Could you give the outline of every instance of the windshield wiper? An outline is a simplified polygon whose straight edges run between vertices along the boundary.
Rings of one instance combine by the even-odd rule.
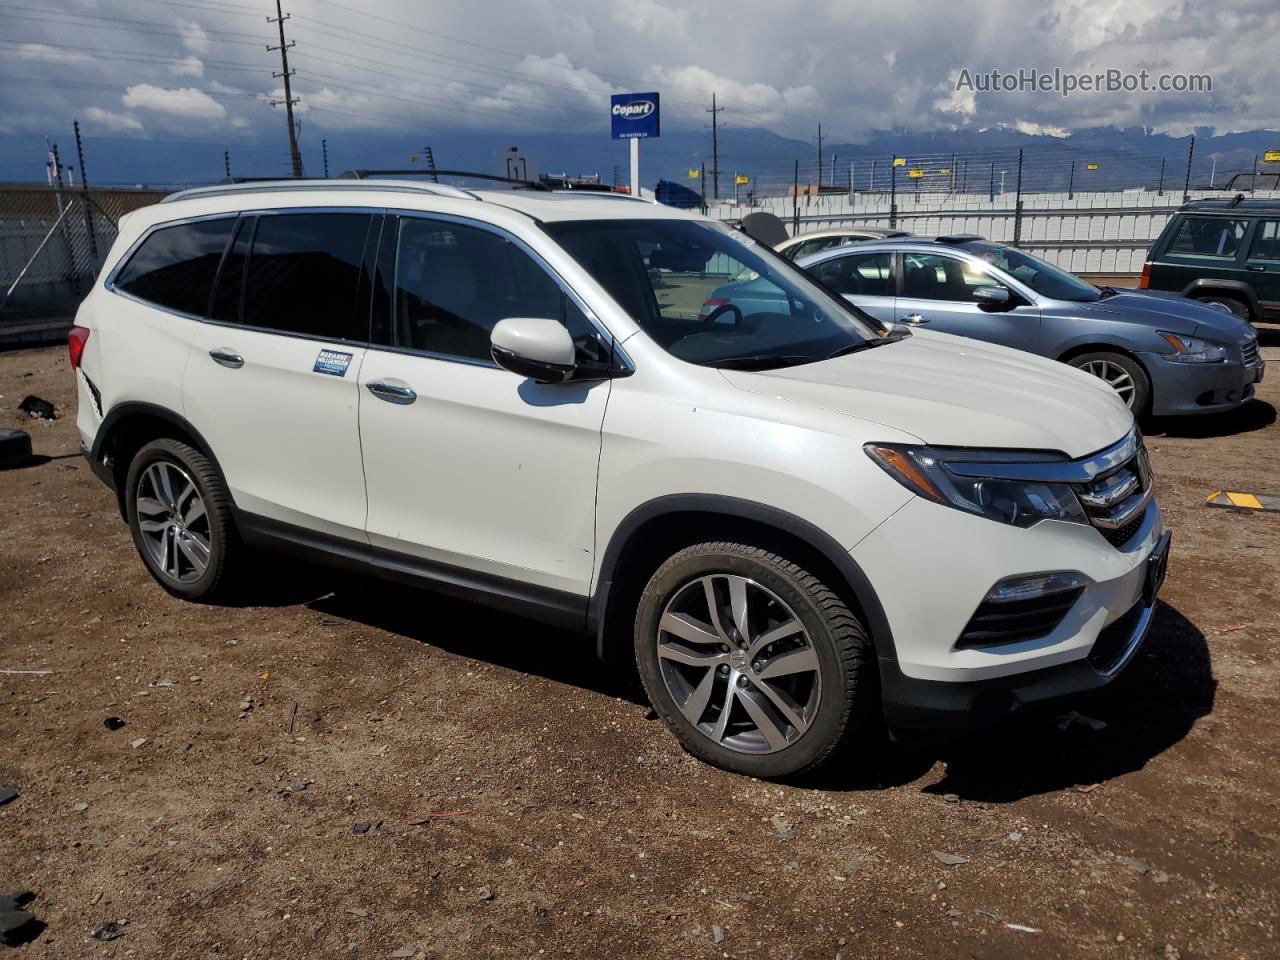
[[[838,349],[823,359],[829,360],[885,345],[905,339],[901,334],[887,337],[871,339],[846,345]]]
[[[725,358],[704,362],[704,366],[726,369],[755,370],[763,370],[807,363],[816,362],[819,358],[807,355],[759,354]]]
[[[1103,299],[1109,297],[1117,295],[1118,291],[1114,287],[1104,285],[1099,287],[1100,296],[1099,299]]]

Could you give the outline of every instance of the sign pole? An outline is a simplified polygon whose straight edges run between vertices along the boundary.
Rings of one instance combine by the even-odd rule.
[[[640,197],[640,175],[639,170],[640,138],[630,138],[630,168],[631,196]]]

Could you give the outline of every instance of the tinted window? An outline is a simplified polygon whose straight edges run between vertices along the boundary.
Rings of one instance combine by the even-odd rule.
[[[500,320],[512,317],[554,318],[567,326],[578,348],[580,362],[607,362],[609,349],[595,327],[540,264],[508,239],[491,231],[452,222],[406,217],[397,221],[398,240],[393,275],[390,279],[390,345],[451,357],[492,363],[489,334]]]
[[[1280,260],[1280,221],[1260,221],[1256,228],[1256,235],[1250,255],[1252,259]]]
[[[951,257],[914,253],[904,254],[903,287],[903,296],[909,298],[967,302],[976,302],[972,291],[981,286],[1003,286],[981,269],[966,261]]]
[[[710,221],[629,219],[552,222],[543,227],[591,275],[652,339],[677,358],[698,364],[751,369],[770,369],[820,360],[880,336],[882,328],[851,305],[828,292],[776,252],[740,232]]]
[[[1205,217],[1185,217],[1167,252],[1176,255],[1234,257],[1247,228],[1248,221]]]
[[[893,296],[893,291],[890,279],[891,253],[873,253],[835,257],[810,268],[810,272],[817,276],[824,284],[842,294],[872,296]]]
[[[239,322],[243,296],[244,268],[256,218],[249,217],[240,220],[230,249],[222,265],[209,315],[212,319],[227,322]]]
[[[202,317],[206,314],[217,270],[235,222],[234,218],[192,222],[156,230],[145,239],[114,281],[118,289],[163,307]]]
[[[804,257],[841,244],[845,238],[837,237],[826,237],[822,238],[815,238],[798,244],[786,254],[790,259],[798,260]]]
[[[363,310],[359,309],[363,252],[372,217],[367,214],[319,214],[277,214],[260,216],[250,248],[245,281],[243,322],[247,325],[310,336],[364,341],[368,336],[367,299]]]

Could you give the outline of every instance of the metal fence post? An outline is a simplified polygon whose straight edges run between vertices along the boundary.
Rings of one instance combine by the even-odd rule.
[[[1022,180],[1023,152],[1020,148],[1018,158],[1017,183],[1016,187],[1015,208],[1013,246],[1019,246],[1021,238],[1022,204]]]
[[[1073,201],[1074,197],[1073,189],[1074,181],[1074,172],[1076,164],[1076,160],[1071,160],[1068,189],[1068,199]]]
[[[891,193],[890,216],[890,229],[897,229],[897,211],[896,190],[897,164],[891,159]]]
[[[994,202],[994,161],[992,161],[990,165],[989,194],[989,202]]]
[[[798,235],[799,226],[798,181],[798,160],[796,160],[794,165],[793,186],[793,203],[792,236]]]
[[[74,120],[73,125],[81,177],[81,199],[83,211],[93,268],[95,272],[98,266],[98,248],[96,240],[96,234],[89,202],[88,186],[82,141],[78,121]]]
[[[1189,202],[1189,189],[1195,142],[1195,136],[1191,135],[1188,153],[1184,186],[1183,203]]]

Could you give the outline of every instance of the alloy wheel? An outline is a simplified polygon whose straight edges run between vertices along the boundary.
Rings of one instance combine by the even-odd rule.
[[[179,465],[168,461],[157,461],[147,467],[138,483],[136,498],[137,518],[143,541],[154,563],[166,576],[175,581],[186,583],[198,580],[208,569],[211,553],[209,520],[205,504],[194,481]]]
[[[800,738],[813,722],[821,696],[821,672],[817,651],[795,611],[771,591],[744,576],[716,573],[694,579],[677,589],[660,617],[656,640],[658,660],[667,691],[686,720],[713,743],[740,752],[766,755],[786,748]]]
[[[1124,368],[1110,360],[1102,359],[1095,359],[1084,364],[1081,369],[1085,372],[1095,376],[1104,381],[1116,391],[1127,407],[1132,408],[1136,393],[1136,386],[1132,377]]]

